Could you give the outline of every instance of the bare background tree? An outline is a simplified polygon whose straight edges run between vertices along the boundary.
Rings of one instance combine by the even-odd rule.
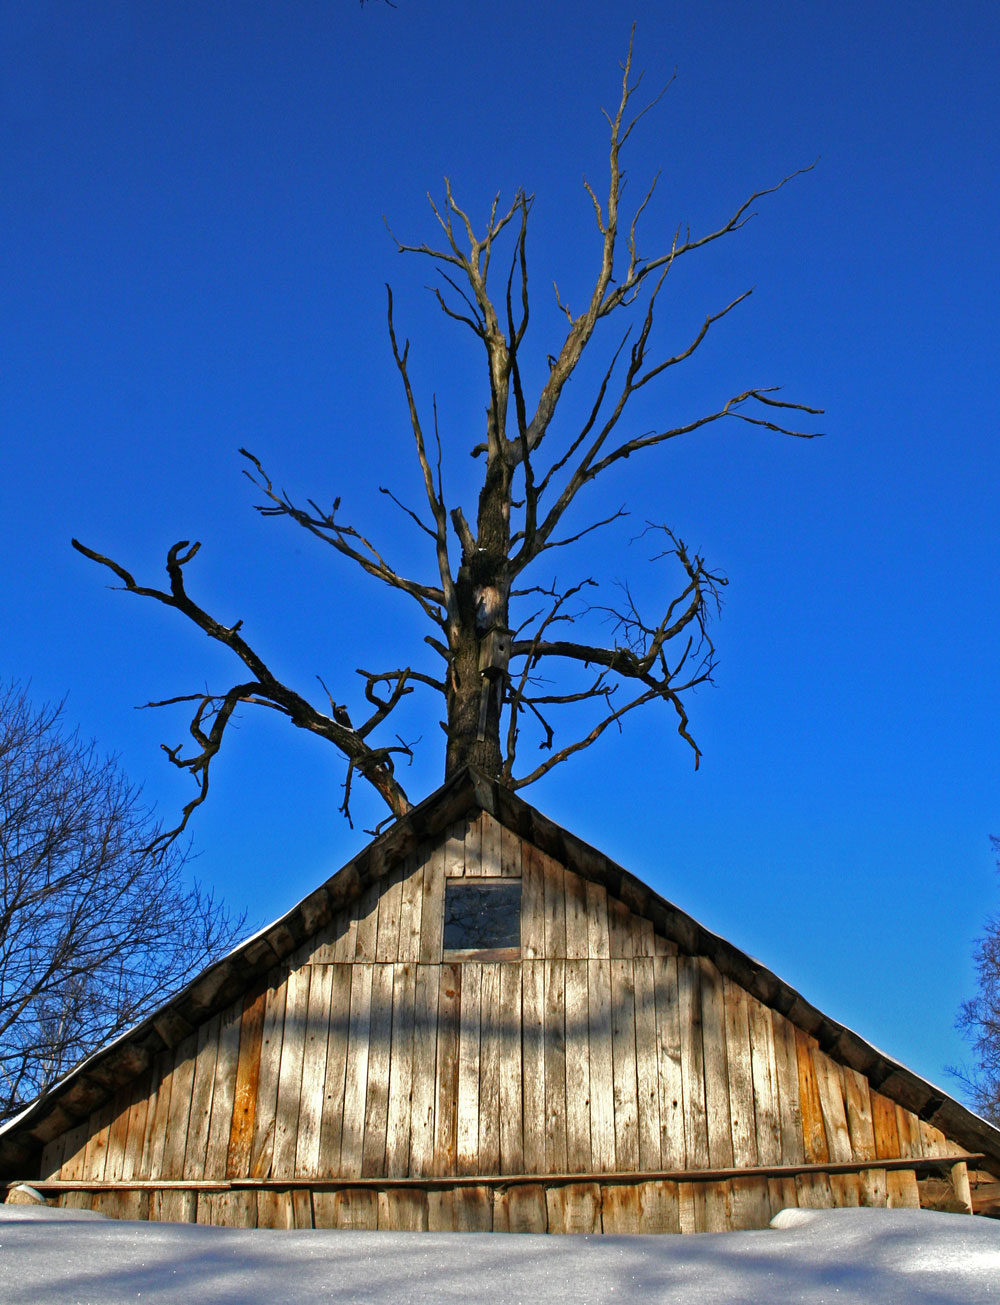
[[[725,580],[665,526],[648,526],[654,558],[677,575],[672,590],[653,612],[642,611],[627,587],[602,602],[591,574],[553,580],[554,556],[625,514],[592,504],[581,522],[578,508],[592,483],[633,456],[728,420],[791,436],[813,437],[797,424],[820,411],[778,398],[773,387],[745,386],[721,394],[712,410],[692,419],[636,430],[628,421],[633,398],[696,354],[715,326],[749,296],[749,289],[709,313],[693,336],[667,348],[654,341],[656,313],[675,262],[739,231],[754,215],[754,203],[784,186],[796,173],[748,197],[719,226],[698,236],[678,227],[647,257],[639,230],[655,189],[655,178],[636,208],[624,214],[622,152],[641,117],[659,100],[634,108],[641,77],[632,78],[630,42],[617,109],[605,115],[610,131],[607,187],[601,194],[584,182],[595,220],[595,267],[586,300],[574,310],[553,287],[563,329],[556,349],[541,368],[523,358],[530,315],[527,240],[532,197],[519,190],[505,209],[495,198],[484,226],[477,229],[446,181],[443,201],[430,204],[439,229],[436,244],[395,242],[399,250],[430,262],[439,278],[433,293],[442,312],[481,342],[488,380],[485,432],[469,451],[484,465],[474,514],[446,499],[437,403],[419,404],[409,369],[409,342],[397,336],[392,294],[388,293],[388,335],[408,412],[425,503],[416,511],[383,487],[424,537],[433,568],[420,578],[403,574],[376,542],[341,515],[339,496],[327,507],[295,500],[276,486],[255,455],[242,449],[265,516],[287,517],[375,579],[418,605],[431,630],[424,640],[439,658],[425,670],[413,657],[373,670],[359,668],[364,701],[352,712],[343,685],[320,706],[276,677],[240,627],[213,617],[189,594],[186,570],[200,547],[185,540],[168,550],[166,589],[141,584],[118,562],[74,540],[77,550],[113,571],[124,589],[174,608],[242,662],[241,680],[222,692],[183,694],[153,705],[192,703],[191,749],[164,747],[174,765],[192,774],[198,786],[175,834],[208,793],[210,769],[238,707],[265,706],[338,747],[348,761],[342,810],[348,815],[352,781],[359,773],[375,787],[394,817],[411,805],[395,764],[412,745],[382,728],[402,699],[419,687],[443,698],[447,776],[470,764],[516,789],[531,783],[594,741],[635,709],[658,701],[670,709],[679,735],[700,756],[688,725],[687,696],[712,676],[715,653],[708,626]],[[569,380],[594,377],[593,394],[574,420],[564,397]],[[490,272],[503,259],[499,286],[489,282]],[[524,764],[525,739],[538,746]]]
[[[971,1041],[976,1060],[973,1070],[951,1070],[965,1084],[974,1108],[985,1118],[1000,1127],[1000,917],[994,916],[987,920],[985,932],[978,942],[973,956],[977,972],[979,991],[977,996],[962,1004],[957,1024]],[[1000,839],[993,837],[994,848],[1000,854]]]
[[[243,925],[184,876],[184,857],[173,847],[156,856],[148,850],[159,834],[138,794],[112,760],[100,757],[95,747],[61,731],[59,707],[34,708],[22,690],[9,685],[0,692],[0,1119],[6,1118],[48,1086],[71,1065],[134,1022],[234,942]]]

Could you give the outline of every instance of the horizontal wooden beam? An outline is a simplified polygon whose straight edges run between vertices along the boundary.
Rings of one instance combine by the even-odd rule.
[[[901,1157],[860,1161],[713,1169],[596,1173],[513,1174],[400,1177],[237,1178],[222,1180],[201,1179],[59,1180],[0,1180],[0,1188],[11,1188],[23,1183],[41,1192],[161,1190],[223,1191],[238,1190],[340,1190],[350,1188],[384,1189],[389,1188],[431,1189],[483,1186],[504,1187],[523,1185],[561,1186],[575,1184],[625,1185],[651,1181],[686,1183],[727,1181],[736,1179],[794,1177],[798,1175],[855,1173],[869,1170],[931,1172],[948,1169],[957,1164],[985,1160],[984,1154],[962,1154],[932,1157]]]

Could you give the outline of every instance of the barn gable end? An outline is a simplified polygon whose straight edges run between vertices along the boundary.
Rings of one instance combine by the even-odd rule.
[[[500,787],[467,771],[397,825],[280,921],[209,970],[131,1034],[80,1067],[0,1132],[0,1175],[33,1182],[61,1204],[85,1205],[121,1216],[252,1225],[527,1231],[686,1231],[762,1227],[783,1206],[903,1205],[969,1208],[969,1169],[1000,1171],[1000,1133],[818,1011],[779,979]],[[486,902],[501,921],[520,910],[519,947],[503,931],[475,934]]]

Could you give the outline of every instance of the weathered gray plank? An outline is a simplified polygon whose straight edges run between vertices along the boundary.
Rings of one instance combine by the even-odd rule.
[[[592,1168],[590,1098],[589,990],[588,962],[581,960],[567,960],[565,967],[565,1008],[566,1016],[567,1168],[569,1173],[589,1173]]]
[[[442,955],[445,865],[445,852],[443,847],[436,846],[424,864],[420,929],[419,961],[426,963],[440,963]]]
[[[402,905],[402,885],[405,869],[405,862],[394,866],[385,877],[379,897],[376,942],[376,962],[393,963],[398,959],[400,938],[400,921]]]
[[[402,882],[402,895],[400,915],[398,959],[402,962],[416,963],[420,959],[421,939],[421,922],[424,874],[425,870],[424,863],[413,854],[406,859],[404,876]]]
[[[499,1045],[499,1097],[500,1173],[524,1173],[521,1032],[521,963],[513,962],[500,964]]]
[[[581,1234],[592,1234],[601,1232],[601,1187],[595,1182],[549,1186],[546,1191],[548,1231],[552,1233]]]
[[[482,964],[467,961],[462,967],[461,1013],[460,1027],[457,1123],[457,1160],[459,1174],[473,1174],[478,1172],[480,1051],[480,1013]]]
[[[725,1010],[723,980],[715,965],[708,958],[700,957],[701,982],[702,1028],[704,1050],[706,1115],[708,1127],[709,1161],[713,1168],[727,1168],[734,1166],[734,1161],[729,1094],[729,1078],[726,1045]]]
[[[585,883],[578,874],[567,869],[565,873],[566,949],[566,957],[572,959],[584,959],[589,957],[590,938]]]
[[[613,1022],[610,962],[601,960],[588,961],[590,1070],[591,1138],[593,1167],[596,1172],[614,1172],[616,1165],[615,1132],[615,1097],[612,1026]]]
[[[610,956],[609,910],[608,895],[603,885],[590,880],[585,882],[585,904],[588,928],[588,956],[592,959],[602,959]]]
[[[731,1137],[735,1166],[743,1168],[756,1166],[758,1162],[748,1001],[746,991],[731,979],[725,978],[724,992]]]
[[[780,1163],[781,1151],[781,1135],[778,1102],[777,1071],[771,1010],[754,997],[748,996],[748,1005],[753,1093],[757,1151],[760,1165],[776,1165]]]
[[[540,959],[546,952],[545,923],[547,905],[546,894],[548,887],[543,868],[543,854],[528,843],[523,847],[522,868],[521,956],[525,959]]]
[[[660,1112],[654,966],[653,957],[636,957],[632,963],[634,979],[639,1160],[639,1167],[647,1172],[661,1169],[660,1130]]]
[[[319,1151],[320,1162],[327,1173],[340,1173],[341,1153],[343,1135],[350,1026],[352,965],[335,964],[330,967],[330,1010]]]
[[[304,1044],[300,1080],[300,1101],[293,1175],[297,1177],[317,1176],[327,1165],[321,1154],[321,1141],[326,1068],[330,1028],[333,967],[329,965],[312,966],[304,1035]]]
[[[373,969],[369,964],[356,963],[351,968],[350,1016],[343,1117],[340,1170],[345,1177],[361,1177],[362,1169],[369,1062]]]
[[[389,1074],[388,1118],[386,1140],[386,1174],[390,1176],[404,1176],[409,1169],[414,1030],[416,983],[416,965],[411,963],[398,963],[395,968],[393,994],[392,1033]]]
[[[443,964],[440,970],[437,1027],[437,1046],[435,1080],[434,1147],[433,1173],[441,1175],[455,1174],[457,1167],[457,1114],[461,1003],[462,966],[458,964]]]
[[[677,956],[678,1003],[681,1046],[681,1067],[683,1095],[685,1149],[688,1169],[708,1168],[709,1152],[705,1095],[704,1049],[702,1031],[701,970],[696,957]],[[689,1206],[682,1203],[682,1212],[688,1211]],[[696,1205],[689,1205],[691,1210],[696,1210]]]
[[[522,981],[522,1006],[523,1092],[524,1108],[523,1123],[524,1167],[526,1173],[541,1173],[546,1171],[545,1146],[545,1082],[544,1027],[545,1007],[544,964],[543,960],[526,960],[521,963]]]
[[[545,1162],[547,1171],[551,1173],[566,1172],[567,1154],[567,1127],[565,1020],[565,963],[561,958],[544,961],[545,1005],[544,1028],[545,1090]]]
[[[368,1080],[365,1111],[365,1129],[362,1166],[362,1177],[385,1175],[388,1111],[388,1092],[391,1048],[394,972],[395,966],[390,963],[378,963],[373,967],[370,1036],[368,1059]]]
[[[634,1171],[639,1169],[638,1112],[636,1065],[635,995],[633,961],[619,958],[611,960],[610,967],[612,990],[612,1025],[616,1170],[621,1171]]]
[[[660,1164],[663,1169],[683,1169],[688,1167],[684,1131],[684,1101],[677,968],[677,958],[658,954],[653,957],[653,968],[656,1016],[657,1078],[659,1091],[660,1145]]]

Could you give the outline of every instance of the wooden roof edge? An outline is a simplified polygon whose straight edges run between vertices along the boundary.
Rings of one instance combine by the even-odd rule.
[[[719,970],[814,1037],[832,1057],[866,1075],[881,1092],[948,1133],[969,1150],[985,1152],[1000,1165],[1000,1131],[840,1023],[824,1015],[787,982],[733,944],[715,934],[600,851],[551,820],[498,781],[470,768],[460,771],[364,847],[330,877],[276,920],[209,965],[141,1022],[83,1060],[53,1086],[0,1127],[0,1177],[13,1166],[23,1169],[24,1156],[36,1153],[51,1136],[56,1120],[81,1120],[148,1065],[156,1051],[174,1047],[201,1022],[231,1003],[237,993],[290,955],[348,901],[422,843],[437,836],[473,807],[483,810],[561,862],[570,862],[585,877],[598,881],[637,912],[649,914],[661,932],[687,954],[708,956]]]

